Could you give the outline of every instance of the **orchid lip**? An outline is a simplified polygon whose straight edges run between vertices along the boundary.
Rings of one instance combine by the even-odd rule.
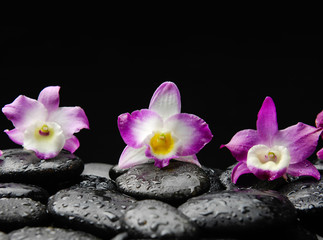
[[[255,168],[268,171],[277,171],[288,167],[290,163],[290,154],[287,148],[283,146],[277,146],[269,147],[265,145],[261,144],[259,144],[254,146],[248,151],[247,162],[247,166],[250,168]]]

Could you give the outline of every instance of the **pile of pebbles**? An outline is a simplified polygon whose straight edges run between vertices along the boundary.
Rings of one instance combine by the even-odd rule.
[[[46,161],[38,159],[33,152],[20,149],[4,150],[0,160],[0,239],[113,239],[117,240],[136,239],[294,239],[322,239],[323,233],[319,220],[323,215],[323,181],[317,181],[308,177],[275,180],[271,182],[261,181],[250,175],[242,176],[236,185],[232,184],[230,177],[233,166],[224,171],[205,167],[201,168],[188,163],[173,161],[163,169],[156,168],[153,163],[142,164],[127,170],[121,170],[116,166],[100,163],[89,163],[84,165],[81,159],[63,150],[57,157]]]

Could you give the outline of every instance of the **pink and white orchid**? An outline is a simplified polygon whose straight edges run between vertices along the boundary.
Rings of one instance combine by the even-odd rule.
[[[185,162],[189,162],[201,166],[195,154],[200,151],[213,137],[211,132],[206,122],[200,118],[193,114],[181,113],[181,102],[179,90],[175,84],[171,82],[165,82],[158,87],[153,95],[149,105],[149,109],[143,109],[132,112],[131,114],[127,113],[121,114],[118,118],[118,125],[121,136],[127,145],[123,151],[119,160],[119,168],[129,168],[136,165],[148,162],[151,158],[155,160],[155,166],[162,168],[169,164],[170,159],[174,159]]]
[[[248,129],[237,132],[228,144],[220,146],[228,148],[239,163],[235,167],[232,172],[232,180],[234,184],[242,174],[252,173],[260,179],[270,181],[282,177],[286,178],[288,174],[296,176],[308,175],[320,180],[320,173],[307,159],[315,150],[322,130],[302,123],[291,126],[283,130],[278,130],[276,111],[275,105],[271,97],[267,97],[264,101],[262,106],[258,114],[257,124],[257,130]]]
[[[315,119],[316,127],[322,129],[323,129],[323,111],[321,111],[317,116],[316,121]],[[321,149],[317,152],[317,156],[319,159],[323,160],[323,148]],[[321,135],[321,136],[323,140],[323,135]]]
[[[76,151],[80,144],[78,140],[73,134],[78,132],[84,128],[89,129],[89,122],[83,109],[79,107],[59,107],[59,86],[51,86],[43,89],[39,95],[38,100],[32,99],[23,95],[18,96],[11,104],[6,105],[1,109],[6,116],[13,124],[15,128],[11,130],[5,130],[5,131],[11,140],[16,143],[23,146],[26,150],[33,150],[38,158],[43,159],[47,159],[55,157],[64,148],[72,153]]]

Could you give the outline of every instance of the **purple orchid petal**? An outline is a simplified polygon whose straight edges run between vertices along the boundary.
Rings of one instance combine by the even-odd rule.
[[[77,137],[73,136],[71,138],[67,139],[63,148],[63,149],[67,150],[72,153],[73,153],[79,148],[80,144],[80,143]]]
[[[271,145],[272,141],[272,139],[278,131],[278,126],[276,112],[276,108],[272,98],[268,97],[266,97],[258,114],[257,125],[257,129],[259,136],[262,140],[262,144],[263,143],[267,145]]]
[[[201,150],[208,142],[210,142],[213,136],[211,132],[207,123],[202,119],[192,114],[181,113],[174,115],[169,118],[165,121],[165,128],[171,131],[178,140],[179,138],[177,150],[176,156],[186,156],[195,154]]]
[[[159,168],[163,168],[169,165],[169,162],[171,158],[167,158],[165,159],[154,159],[155,161],[154,165]]]
[[[248,165],[244,162],[239,162],[234,168],[232,171],[232,176],[231,174],[232,181],[235,185],[238,179],[241,175],[251,173],[251,172],[247,166]]]
[[[323,129],[317,128],[307,125],[303,123],[299,123],[289,127],[283,130],[280,130],[276,135],[274,139],[274,145],[279,145],[287,147],[290,153],[291,159],[289,164],[295,164],[301,162],[311,156],[316,149],[319,137]]]
[[[49,115],[48,121],[56,122],[57,123],[61,126],[65,136],[67,139],[71,137],[75,133],[79,132],[81,129],[86,128],[84,129],[89,129],[89,122],[85,113],[83,109],[79,107],[60,107],[55,111],[51,112],[50,117]]]
[[[189,163],[194,164],[200,167],[201,167],[201,165],[198,160],[196,155],[194,154],[195,155],[184,156],[174,157],[174,159],[180,161]]]
[[[10,130],[6,130],[4,131],[12,141],[16,143],[16,144],[23,145],[24,136],[24,132],[19,130],[17,128]]]
[[[120,169],[125,169],[141,164],[148,162],[149,160],[150,159],[145,156],[145,152],[146,148],[144,147],[136,149],[129,146],[126,146],[123,151],[120,157],[118,165]]]
[[[181,104],[180,93],[177,87],[174,83],[170,82],[165,82],[159,86],[155,92],[152,97],[149,105],[149,109],[156,112],[164,119],[166,119],[171,116],[177,114],[181,112]]]
[[[22,95],[20,95],[10,104],[5,105],[2,109],[2,111],[8,119],[12,122],[15,127],[21,131],[23,131],[29,126],[33,123],[35,122],[35,118],[36,116],[38,121],[45,121],[48,115],[48,113],[44,105],[41,103],[35,100]]]
[[[59,107],[59,93],[60,87],[58,86],[49,86],[51,87],[47,87],[42,90],[39,95],[38,100],[40,102],[45,106],[49,113],[55,110]]]
[[[316,127],[323,127],[323,111],[321,111],[317,116],[316,121],[315,119]]]
[[[318,181],[320,178],[320,174],[319,172],[312,163],[307,160],[305,160],[294,164],[290,164],[287,170],[287,173],[293,176],[301,176],[305,175],[307,176],[311,176],[317,179]]]
[[[323,160],[323,148],[321,149],[317,152],[317,157],[322,160]]]
[[[126,144],[134,148],[141,148],[144,144],[144,140],[151,134],[155,131],[161,129],[163,125],[163,121],[159,114],[153,111],[146,109],[141,109],[143,110],[138,110],[131,113],[131,114],[127,113],[121,114],[118,118],[118,126],[121,136]]]
[[[247,155],[250,148],[260,142],[258,134],[256,130],[248,129],[237,132],[235,135],[234,135],[229,143],[225,145],[221,145],[221,148],[226,147],[230,150],[233,156],[234,157],[235,157],[237,161],[240,161],[245,162],[247,159]]]

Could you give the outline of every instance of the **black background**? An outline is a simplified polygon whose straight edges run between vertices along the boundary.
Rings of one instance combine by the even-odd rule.
[[[148,107],[150,99],[156,88],[164,81],[174,81],[180,89],[182,102],[182,112],[193,113],[204,119],[208,124],[214,136],[212,141],[197,154],[201,164],[222,169],[236,161],[227,149],[219,149],[220,145],[228,142],[236,132],[246,128],[255,129],[257,114],[266,96],[271,96],[275,100],[280,130],[301,121],[313,126],[317,114],[322,110],[322,46],[323,42],[322,33],[282,31],[266,32],[251,32],[237,31],[226,34],[204,35],[187,35],[176,36],[162,33],[152,35],[132,34],[115,35],[101,29],[87,28],[71,29],[24,27],[0,27],[0,107],[11,102],[20,94],[37,99],[39,92],[45,87],[51,85],[61,85],[60,106],[81,106],[85,111],[90,121],[90,130],[83,130],[76,135],[80,140],[82,146],[74,153],[87,162],[105,162],[111,164],[116,164],[125,145],[117,129],[117,118],[120,114]],[[0,133],[0,149],[20,147],[11,142],[5,133]],[[0,117],[0,130],[14,128],[2,113]]]

